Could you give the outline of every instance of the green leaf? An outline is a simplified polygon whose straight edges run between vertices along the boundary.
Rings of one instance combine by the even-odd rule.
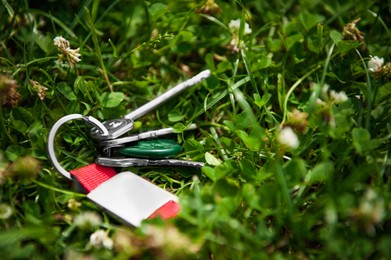
[[[215,70],[215,63],[214,58],[212,53],[207,53],[205,57],[205,61],[207,65],[211,70]]]
[[[88,99],[90,103],[95,103],[95,100],[99,97],[96,90],[97,90],[97,88],[94,83],[93,81],[86,81],[83,76],[78,76],[80,77],[77,77],[74,83],[74,90],[77,95],[81,92],[82,96]]]
[[[47,35],[48,36],[40,36],[36,41],[36,42],[38,45],[45,53],[47,56],[52,50],[56,49],[55,48],[53,44],[53,38]]]
[[[264,69],[270,67],[271,63],[272,65],[272,60],[271,56],[267,55],[263,55],[260,59],[256,60],[258,61],[252,65],[252,70],[254,71]]]
[[[25,134],[25,132],[26,132],[28,128],[26,123],[20,120],[14,120],[13,119],[12,124],[15,130],[19,131],[20,133]]]
[[[246,159],[242,159],[239,164],[240,167],[241,175],[244,179],[249,181],[253,181],[256,179],[257,175],[257,170],[255,166],[254,166],[252,162]]]
[[[354,128],[352,132],[353,144],[358,153],[363,155],[364,154],[376,148],[377,148],[380,143],[379,141],[375,140],[371,140],[370,134],[366,129],[360,128]]]
[[[205,159],[207,163],[208,164],[213,166],[217,166],[221,164],[221,160],[215,157],[215,156],[208,152],[206,152],[205,155]]]
[[[303,25],[307,31],[309,30],[316,25],[321,22],[325,19],[324,16],[318,14],[314,14],[307,11],[303,11],[299,17]]]
[[[160,3],[155,3],[151,5],[148,10],[149,10],[150,13],[152,18],[155,20],[161,16],[168,11],[167,6],[166,4]]]
[[[349,40],[343,40],[345,41],[340,41],[337,46],[338,48],[338,50],[341,54],[345,54],[351,51],[356,49],[363,44],[357,41]]]
[[[282,49],[283,45],[283,43],[281,39],[273,39],[269,37],[267,37],[266,40],[266,45],[271,52],[278,52]]]
[[[25,108],[21,107],[17,107],[13,109],[13,114],[14,118],[17,118],[25,122],[27,125],[32,124],[34,123],[35,119],[31,111]]]
[[[220,179],[214,183],[213,190],[215,193],[225,197],[232,197],[237,196],[237,195],[240,191],[238,181],[232,178],[227,177],[227,178]]]
[[[316,165],[313,169],[309,171],[306,177],[305,182],[308,184],[320,183],[325,182],[328,178],[332,174],[334,170],[334,166],[332,162],[326,161],[327,162],[322,162]]]
[[[262,208],[269,209],[277,207],[281,199],[281,190],[279,186],[275,183],[270,182],[262,185],[257,191],[257,192],[259,199],[259,203]]]
[[[207,166],[202,167],[202,169],[203,173],[213,181],[215,182],[225,177],[226,176],[231,174],[235,172],[236,171],[235,167],[234,162],[230,161],[225,161],[227,162],[224,162],[218,166],[214,168]]]
[[[301,33],[297,33],[297,34],[292,35],[286,38],[285,43],[288,50],[292,48],[291,47],[297,42],[300,42],[304,40],[303,35]]]
[[[13,161],[15,160],[19,157],[25,154],[25,150],[22,146],[16,145],[9,145],[5,151],[5,155],[6,157],[9,161]]]
[[[320,53],[321,51],[321,47],[318,39],[314,39],[311,37],[309,37],[308,40],[308,47],[312,52],[316,53]]]
[[[216,176],[215,169],[215,168],[207,166],[203,166],[205,167],[202,167],[202,171],[207,177],[213,181],[215,181],[219,179],[220,178],[225,177],[223,176]]]
[[[260,108],[263,108],[268,102],[270,99],[272,95],[269,93],[265,93],[262,97],[262,99],[259,94],[254,94],[254,101],[255,99],[254,103]]]
[[[284,165],[284,169],[286,173],[285,177],[286,177],[288,184],[290,187],[294,186],[302,181],[305,177],[307,173],[307,169],[305,161],[301,159],[293,159],[289,161]]]
[[[101,105],[106,108],[113,108],[119,106],[122,101],[123,101],[125,97],[124,93],[120,92],[107,92],[103,93],[100,99]]]
[[[196,161],[200,161],[204,160],[204,147],[201,143],[194,139],[187,139],[184,143],[184,145],[183,146],[187,156],[191,157],[192,159]]]
[[[57,90],[69,100],[73,101],[77,100],[77,98],[72,89],[72,88],[65,83],[64,82],[60,82],[57,86]]]
[[[255,131],[253,132],[249,135],[244,131],[242,130],[237,130],[235,131],[238,136],[243,142],[246,146],[247,148],[253,151],[259,151],[261,144],[261,133],[256,133]]]
[[[330,37],[333,41],[336,45],[337,44],[341,41],[343,37],[341,33],[335,30],[331,30],[330,33]]]
[[[259,202],[259,196],[257,191],[254,186],[250,183],[247,183],[243,185],[242,190],[242,194],[243,198],[250,207],[256,209],[261,210]]]
[[[172,111],[168,114],[168,118],[170,122],[177,122],[182,121],[185,117],[185,115],[180,113],[179,111]]]
[[[182,42],[187,42],[191,41],[193,37],[194,37],[192,32],[188,31],[180,31],[178,35],[176,35],[175,39],[174,37],[174,41],[177,43]]]
[[[221,137],[220,136],[220,141],[224,149],[228,150],[229,152],[233,152],[234,148],[235,148],[235,144],[233,140],[231,138],[223,137],[225,136]]]

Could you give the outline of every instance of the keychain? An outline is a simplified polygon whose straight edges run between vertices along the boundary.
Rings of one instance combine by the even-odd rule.
[[[48,138],[48,149],[49,157],[57,171],[67,178],[73,181],[77,187],[84,191],[89,199],[124,221],[134,226],[139,226],[144,219],[158,217],[166,219],[176,216],[180,210],[180,206],[178,202],[178,197],[159,187],[139,176],[129,171],[117,173],[114,167],[146,166],[171,166],[202,167],[204,163],[176,159],[172,159],[181,152],[182,148],[179,144],[167,139],[155,139],[157,137],[173,133],[173,128],[166,128],[142,133],[126,137],[118,138],[133,129],[134,121],[157,107],[180,92],[200,82],[211,75],[210,70],[206,70],[169,90],[163,94],[120,119],[109,120],[102,123],[94,117],[75,114],[64,116],[53,125]],[[92,126],[90,133],[98,141],[104,152],[104,156],[97,156],[95,163],[69,172],[60,165],[55,154],[54,141],[58,129],[67,122],[76,119],[80,119]],[[197,125],[191,124],[187,130],[195,129]]]

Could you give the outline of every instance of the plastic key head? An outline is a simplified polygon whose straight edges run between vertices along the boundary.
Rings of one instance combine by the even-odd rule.
[[[118,152],[123,155],[129,157],[147,158],[152,159],[158,159],[171,158],[177,156],[182,150],[182,146],[174,141],[166,139],[154,139],[150,140],[138,141],[135,145],[127,147],[119,148]]]

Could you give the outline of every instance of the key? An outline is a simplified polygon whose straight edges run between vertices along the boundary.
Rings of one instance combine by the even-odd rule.
[[[156,160],[136,158],[115,158],[98,156],[95,163],[102,166],[113,167],[131,167],[135,166],[139,167],[144,166],[175,166],[190,167],[194,167],[199,168],[204,166],[204,163],[184,160],[172,159],[166,159]]]
[[[174,133],[174,129],[172,128],[164,128],[162,129],[144,132],[139,134],[121,138],[119,138],[111,140],[104,140],[100,142],[100,145],[105,147],[102,149],[105,149],[117,147],[123,147],[124,145],[128,143],[135,142],[145,139],[152,138]],[[192,124],[185,130],[193,130],[197,128],[197,124]]]
[[[91,129],[91,135],[95,138],[99,140],[108,140],[117,138],[120,136],[133,129],[134,121],[135,120],[151,111],[157,107],[171,98],[175,96],[184,90],[200,82],[211,75],[210,70],[206,70],[201,72],[195,76],[181,83],[154,99],[126,115],[122,119],[118,119],[110,120],[103,122],[104,127],[108,130],[108,135],[102,134],[100,130],[96,128]]]

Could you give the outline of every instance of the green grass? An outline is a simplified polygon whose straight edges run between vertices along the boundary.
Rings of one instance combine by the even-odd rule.
[[[207,1],[91,1],[17,1],[3,0],[0,6],[0,187],[0,250],[2,259],[30,258],[45,259],[79,259],[90,256],[97,259],[157,258],[162,259],[190,258],[233,259],[282,259],[364,258],[387,259],[391,257],[391,198],[390,189],[391,87],[390,42],[391,6],[385,1],[268,1]],[[156,220],[148,221],[140,228],[132,228],[118,222],[69,186],[69,182],[53,169],[47,153],[47,136],[53,124],[64,115],[75,113],[93,116],[102,121],[121,117],[177,84],[205,69],[210,69],[214,76],[137,120],[135,132],[170,127],[179,128],[190,123],[197,123],[199,129],[174,135],[184,148],[181,158],[207,162],[203,169],[159,168],[131,168],[134,172],[178,195],[183,209],[178,217],[166,223]],[[62,165],[69,170],[92,163],[100,151],[85,124],[77,122],[62,127],[56,142],[57,153]],[[58,35],[68,40],[72,49],[80,48],[81,60],[74,66],[63,59],[63,65],[56,63],[59,53],[52,41]],[[90,234],[99,229],[103,229],[114,242],[113,249],[97,248],[90,244]],[[74,220],[89,211],[101,218],[97,225],[81,226]],[[370,70],[370,55],[384,58],[384,63],[376,73]],[[284,134],[290,127],[300,144],[284,144]],[[238,20],[240,25],[234,31],[229,26],[231,20]],[[343,103],[334,96],[339,93],[348,97]]]

